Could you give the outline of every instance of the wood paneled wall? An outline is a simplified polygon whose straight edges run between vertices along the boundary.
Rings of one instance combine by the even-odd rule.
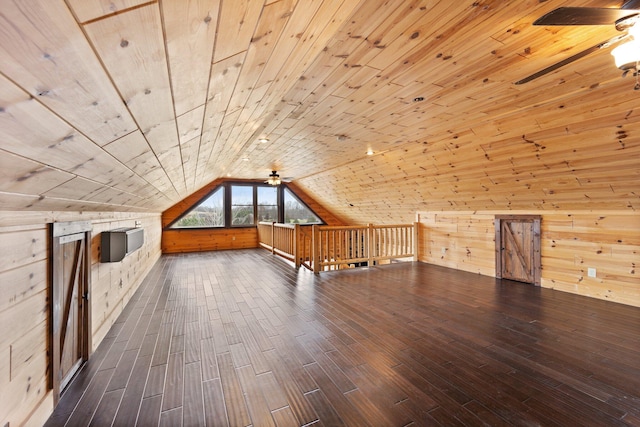
[[[0,212],[0,322],[2,329],[0,337],[0,425],[16,426],[28,422],[32,425],[42,425],[52,410],[53,400],[47,386],[47,343],[49,307],[48,299],[49,239],[48,223],[60,221],[91,220],[93,224],[91,265],[92,335],[94,350],[101,341],[151,267],[160,256],[160,214],[55,212]],[[145,231],[145,242],[142,248],[125,258],[121,263],[100,264],[100,232],[113,228],[134,226],[136,220],[140,222]]]
[[[538,214],[542,216],[541,250],[542,264],[542,286],[559,290],[636,306],[640,306],[640,271],[638,265],[640,258],[640,214],[624,211],[577,212],[563,211],[558,212],[538,211],[495,211],[475,212],[440,211],[436,212],[418,212],[416,220],[420,223],[419,242],[420,261],[495,277],[495,241],[494,216],[500,214]],[[588,268],[596,268],[596,278],[588,277]]]
[[[242,228],[202,229],[168,230],[164,230],[162,234],[162,253],[178,253],[195,252],[217,250],[235,249],[258,248],[258,243],[257,228],[253,227]]]

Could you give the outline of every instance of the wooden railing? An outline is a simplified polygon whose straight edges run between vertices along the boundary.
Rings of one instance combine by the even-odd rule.
[[[281,224],[261,221],[258,226],[259,241],[261,246],[295,262],[296,267],[303,266],[315,272],[374,265],[381,262],[400,259],[408,259],[417,260],[417,224],[349,226],[301,226],[297,224]]]
[[[259,244],[272,252],[290,260],[296,261],[297,246],[297,237],[299,233],[299,224],[285,224],[269,222],[260,222],[258,225],[258,232]],[[296,262],[296,266],[300,265]]]

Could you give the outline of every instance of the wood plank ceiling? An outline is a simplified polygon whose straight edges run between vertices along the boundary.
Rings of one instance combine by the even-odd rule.
[[[622,78],[607,50],[599,51],[551,74],[519,87],[512,83],[550,64],[618,34],[613,26],[565,28],[531,26],[534,19],[559,6],[620,7],[621,1],[466,0],[457,2],[425,0],[0,0],[0,208],[6,210],[162,211],[218,177],[265,178],[273,168],[296,182],[344,218],[386,221],[409,218],[419,209],[640,209],[639,92],[633,91],[634,77]]]

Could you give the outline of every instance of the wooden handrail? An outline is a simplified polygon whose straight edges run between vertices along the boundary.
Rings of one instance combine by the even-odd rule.
[[[337,226],[301,226],[297,224],[284,224],[269,222],[260,222],[258,226],[259,244],[273,253],[294,261],[296,268],[303,266],[316,273],[323,271],[362,266],[372,266],[383,261],[411,258],[415,262],[418,258],[418,224],[373,225]]]

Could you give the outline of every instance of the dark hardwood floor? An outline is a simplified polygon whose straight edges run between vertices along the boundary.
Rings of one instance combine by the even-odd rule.
[[[640,309],[560,292],[417,263],[406,263],[314,275],[262,250],[241,250],[161,257],[96,352],[68,388],[46,426],[156,426],[264,426],[394,426],[417,425],[470,426],[478,425],[557,426],[640,426]]]

